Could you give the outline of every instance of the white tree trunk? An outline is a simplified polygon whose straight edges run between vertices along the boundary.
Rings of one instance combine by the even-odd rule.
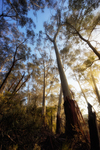
[[[43,60],[44,71],[44,75],[43,88],[43,99],[42,110],[42,114],[44,117],[46,112],[45,101],[45,65]]]
[[[64,72],[63,67],[61,62],[60,57],[57,46],[55,41],[53,41],[54,46],[56,55],[58,68],[60,76],[62,88],[63,93],[64,97],[64,100],[67,96],[70,100],[72,98],[69,88],[67,80]]]

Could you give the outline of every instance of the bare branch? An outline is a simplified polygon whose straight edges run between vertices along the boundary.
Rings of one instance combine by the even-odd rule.
[[[24,73],[19,81],[15,87],[12,93],[14,94],[16,91],[16,90],[21,82],[25,75],[25,71]]]
[[[16,16],[19,18],[20,18],[17,11],[13,5],[10,0],[7,1],[9,2],[11,6],[14,10],[16,12]]]
[[[53,42],[53,38],[52,40],[49,35],[46,33],[46,35],[51,42]]]
[[[9,136],[11,135],[6,134],[7,136],[12,142],[17,143]]]
[[[44,8],[40,6],[31,0],[32,3],[36,6],[40,8]]]
[[[12,18],[16,18],[16,14],[14,17],[13,15],[1,14],[0,17],[7,17]]]
[[[17,79],[18,78],[16,78],[8,89],[8,93],[9,92],[15,83]]]
[[[31,74],[29,74],[27,78],[20,86],[16,91],[17,93],[23,85],[27,82],[30,77]]]
[[[24,43],[27,39],[26,39],[18,45],[17,48],[18,49],[20,45]]]
[[[56,33],[54,37],[54,41],[56,41],[56,38],[62,26],[63,25],[59,25]]]
[[[3,87],[7,80],[16,62],[17,61],[21,59],[22,58],[16,59],[18,60],[15,59],[17,52],[19,46],[26,41],[26,39],[16,47],[16,50],[14,54],[12,65],[9,70],[4,79],[1,85],[0,86],[0,91],[2,94]]]

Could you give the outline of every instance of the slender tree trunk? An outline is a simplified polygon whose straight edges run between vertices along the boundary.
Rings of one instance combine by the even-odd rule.
[[[87,103],[88,103],[88,101],[82,88],[80,83],[75,74],[74,75],[79,85],[83,95]]]
[[[44,71],[44,75],[43,88],[43,100],[42,109],[43,121],[45,125],[45,116],[46,112],[45,101],[45,64],[43,60]]]
[[[26,104],[29,106],[31,105],[31,94],[28,89],[27,98],[28,98],[28,103]],[[36,108],[36,104],[35,104],[35,108]],[[35,102],[35,103],[37,103]]]
[[[94,87],[93,88],[96,95],[97,99],[100,105],[100,96],[99,91],[96,85],[96,83],[94,77],[92,73],[92,72],[91,70],[91,75]]]
[[[51,131],[52,133],[53,121],[52,110],[51,108]]]
[[[58,68],[60,76],[62,89],[64,97],[64,101],[66,98],[67,96],[70,100],[72,98],[69,88],[67,80],[64,72],[63,67],[61,62],[60,57],[57,46],[55,40],[53,42],[55,50],[57,60]]]
[[[71,136],[69,137],[73,137],[74,134],[72,125],[73,125],[75,124],[71,124],[70,120],[68,120],[69,116],[70,115],[72,115],[71,111],[71,109],[69,113],[67,110],[68,108],[69,110],[70,105],[69,107],[68,100],[71,100],[72,98],[72,96],[70,92],[67,80],[64,72],[63,67],[61,62],[60,57],[57,46],[55,41],[53,42],[54,44],[54,46],[57,60],[58,68],[60,76],[62,89],[64,98],[64,108],[66,120],[65,131],[66,136],[69,136],[69,133],[71,133]],[[75,117],[77,118],[76,115]],[[71,117],[73,116],[70,116]]]
[[[28,80],[30,77],[30,75],[28,75],[27,79],[19,86],[20,87],[16,89],[16,92],[18,92],[21,88]]]
[[[59,134],[61,133],[61,110],[62,96],[62,86],[60,89],[60,93],[59,97],[58,106],[57,116],[56,129],[56,133]]]
[[[8,89],[8,91],[9,93],[15,83],[17,79],[18,78],[16,78]]]
[[[25,74],[24,74],[19,81],[15,87],[12,93],[14,94],[16,91],[16,90],[20,84],[22,80],[23,79]]]
[[[91,146],[91,150],[100,150],[100,146],[98,132],[96,120],[96,116],[95,112],[92,112],[92,107],[88,102],[88,122],[89,126],[90,138]]]
[[[3,91],[3,88],[6,83],[11,72],[14,66],[18,59],[16,61],[15,59],[17,52],[17,50],[19,46],[17,48],[16,46],[16,51],[15,51],[12,64],[10,68],[3,81],[1,85],[0,86],[0,93],[4,92]]]
[[[9,70],[4,79],[1,85],[0,86],[0,93],[4,92],[3,91],[3,88],[6,83],[7,80],[16,62],[22,58],[17,59],[15,58],[17,53],[17,51],[20,45],[24,43],[27,39],[24,40],[24,41],[17,46],[16,47],[15,53],[14,53],[12,65]]]

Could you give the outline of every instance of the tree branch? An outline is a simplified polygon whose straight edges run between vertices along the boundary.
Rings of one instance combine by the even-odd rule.
[[[53,38],[52,40],[49,35],[46,33],[46,35],[51,42],[53,42]]]
[[[15,18],[17,16],[12,16],[5,14],[1,14],[0,17],[4,17]]]
[[[13,95],[15,93],[17,88],[21,82],[25,75],[25,71],[24,73],[19,81],[15,87],[12,93]]]
[[[62,26],[63,25],[59,25],[56,33],[54,37],[54,41],[56,41],[56,38]]]
[[[97,49],[93,47],[91,43],[82,36],[76,28],[72,25],[71,26],[71,22],[70,24],[66,19],[66,25],[68,25],[72,27],[75,31],[78,36],[85,42],[88,44],[88,45],[98,57],[100,60],[100,53],[96,50]],[[65,26],[65,23],[64,24]]]
[[[26,39],[16,47],[16,50],[14,54],[12,65],[9,70],[4,79],[1,85],[0,86],[0,91],[2,94],[4,84],[5,84],[14,66],[16,62],[16,61],[20,60],[20,58],[16,60],[15,58],[17,53],[18,47],[28,39]]]
[[[8,0],[8,1],[13,9],[16,13],[16,17],[17,15],[19,19],[20,18],[17,11],[13,5],[10,0]]]
[[[32,3],[36,6],[40,8],[44,8],[35,3],[31,0]]]
[[[27,78],[20,86],[16,91],[17,93],[23,85],[27,82],[30,77],[31,74],[29,74]]]

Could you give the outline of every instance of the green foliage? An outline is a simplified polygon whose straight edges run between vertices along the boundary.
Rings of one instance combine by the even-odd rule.
[[[34,145],[37,140],[39,136],[38,133],[40,129],[41,125],[41,123],[39,117],[40,116],[36,117],[35,115],[39,115],[35,113],[35,108],[33,107],[32,106],[29,112],[28,110],[30,109],[20,103],[20,99],[12,98],[10,93],[8,93],[4,96],[0,95],[0,136],[2,140],[0,141],[0,145],[2,145],[2,148],[6,150],[10,149],[12,148],[14,150],[14,149],[18,150],[23,149],[23,150],[30,149],[31,150],[34,146]]]
[[[32,105],[26,106],[21,104],[20,95],[19,96],[17,95],[12,96],[12,94],[10,93],[5,93],[5,95],[0,94],[0,138],[2,139],[0,142],[1,147],[2,145],[2,149],[8,150],[19,150],[23,149],[24,150],[33,150],[33,148],[36,149],[40,150],[40,146],[38,144],[41,138],[42,119],[42,113],[41,115],[42,109],[42,107],[38,108],[36,106]],[[52,127],[55,128],[54,120],[55,120],[54,116],[55,112],[56,112],[55,107],[49,107],[48,109],[47,107],[47,112],[46,117],[48,121],[47,122],[48,132],[50,132],[51,126],[51,115],[52,117],[53,123]],[[45,129],[43,129],[43,132],[45,132]]]
[[[69,48],[71,47],[66,46],[68,47],[63,48],[60,52],[63,54],[68,53],[69,52]]]

